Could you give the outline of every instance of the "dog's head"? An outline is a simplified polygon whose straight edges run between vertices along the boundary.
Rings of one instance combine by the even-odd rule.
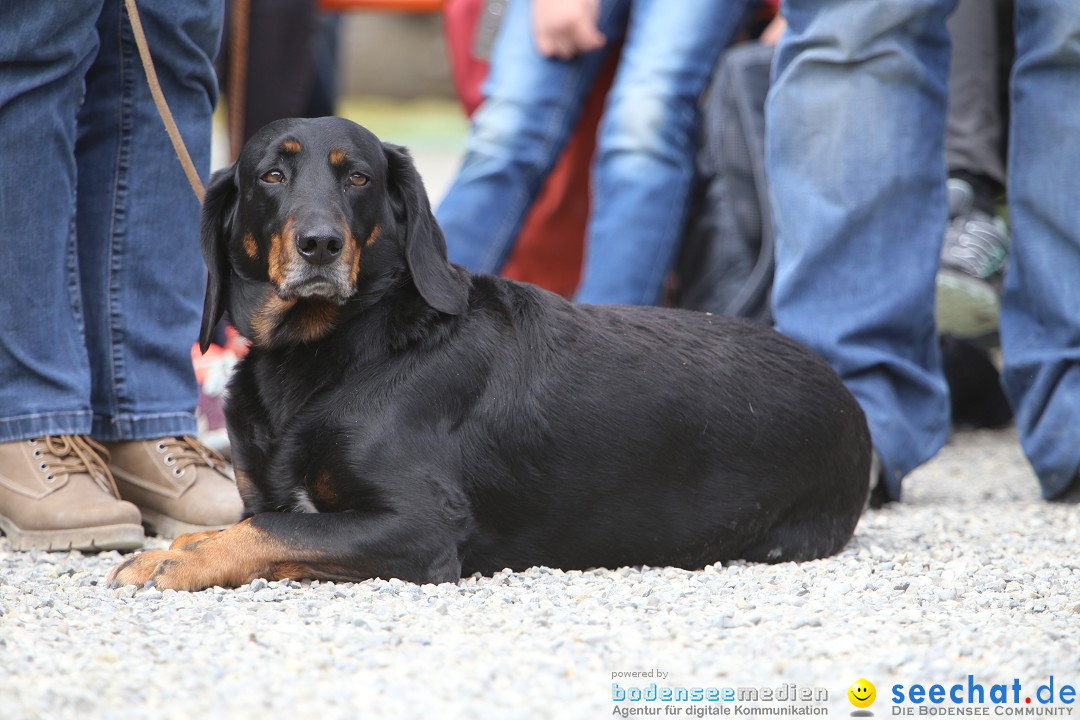
[[[331,118],[279,120],[264,127],[247,142],[235,164],[212,175],[202,210],[201,245],[209,273],[200,339],[205,352],[214,328],[227,308],[239,330],[257,345],[279,346],[316,340],[332,331],[344,306],[353,300],[371,299],[402,278],[410,279],[427,305],[448,315],[463,313],[467,299],[466,281],[447,260],[445,242],[433,216],[423,185],[408,153],[403,148],[379,141],[373,134],[349,120]]]

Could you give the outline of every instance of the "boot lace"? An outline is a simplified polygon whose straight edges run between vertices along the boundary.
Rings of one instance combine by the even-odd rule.
[[[105,448],[88,436],[78,435],[61,435],[35,438],[28,441],[31,446],[35,446],[34,457],[40,460],[39,468],[46,473],[46,478],[50,483],[57,475],[86,473],[101,489],[114,497],[119,498],[120,494],[114,479],[108,468],[109,454]]]
[[[190,466],[208,466],[227,477],[232,478],[228,464],[220,454],[204,445],[192,436],[183,436],[179,437],[165,438],[158,441],[155,449],[164,456],[164,463],[172,468],[172,474],[176,477],[182,477]]]

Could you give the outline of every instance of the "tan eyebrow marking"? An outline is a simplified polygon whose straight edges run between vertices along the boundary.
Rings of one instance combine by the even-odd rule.
[[[288,139],[281,143],[281,150],[287,153],[296,154],[300,152],[302,148],[301,144],[297,141],[293,139]]]
[[[332,164],[336,166],[343,164],[347,155],[346,151],[341,149],[335,149],[329,155],[329,159]]]

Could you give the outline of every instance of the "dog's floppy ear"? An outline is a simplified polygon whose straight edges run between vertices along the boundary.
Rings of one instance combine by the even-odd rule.
[[[404,210],[406,228],[405,251],[407,265],[417,289],[428,304],[440,312],[456,315],[464,311],[467,303],[468,289],[465,281],[448,261],[444,237],[433,215],[427,195],[411,157],[405,148],[387,143],[383,143],[388,165],[388,183],[391,199]]]
[[[208,278],[199,339],[201,352],[205,353],[210,345],[214,330],[224,313],[228,295],[228,281],[231,273],[228,248],[237,210],[238,189],[235,177],[236,169],[236,165],[217,171],[212,175],[208,184],[202,208],[201,225],[201,249],[208,271]]]

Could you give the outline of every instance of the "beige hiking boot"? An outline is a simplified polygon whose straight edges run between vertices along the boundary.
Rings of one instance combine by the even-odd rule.
[[[221,456],[190,436],[105,444],[111,455],[110,469],[116,480],[121,497],[134,503],[141,510],[143,522],[160,537],[173,538],[185,533],[225,528],[241,520],[243,506],[231,469]]]
[[[0,528],[16,550],[132,550],[143,546],[144,534],[138,508],[120,499],[115,483],[109,472],[104,448],[88,437],[77,435],[43,437],[0,444]]]

